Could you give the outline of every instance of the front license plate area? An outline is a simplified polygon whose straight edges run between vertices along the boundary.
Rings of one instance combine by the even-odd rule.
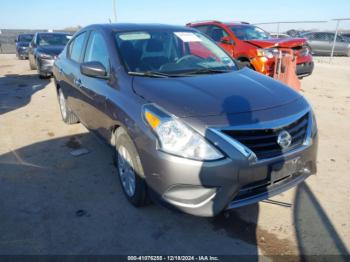
[[[271,165],[270,170],[270,175],[271,183],[275,183],[298,172],[300,169],[301,163],[300,158],[296,158],[291,160],[290,160]]]

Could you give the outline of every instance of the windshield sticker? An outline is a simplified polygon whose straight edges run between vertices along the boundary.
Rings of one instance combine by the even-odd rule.
[[[119,38],[122,40],[126,41],[141,40],[147,40],[151,38],[151,35],[145,32],[134,32],[132,33],[127,33],[119,35]]]
[[[174,34],[178,37],[184,42],[200,42],[202,41],[198,36],[191,32],[175,32]]]

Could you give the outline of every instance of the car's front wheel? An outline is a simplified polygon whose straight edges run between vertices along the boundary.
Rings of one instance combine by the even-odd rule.
[[[79,122],[79,120],[77,116],[71,111],[67,105],[65,97],[61,89],[59,89],[58,92],[58,98],[60,110],[62,118],[63,121],[68,124],[74,124]]]
[[[148,203],[147,192],[147,186],[144,180],[143,170],[139,156],[137,151],[131,139],[123,128],[120,127],[116,130],[115,135],[116,152],[115,157],[115,161],[117,168],[117,173],[124,193],[126,197],[134,206],[139,207],[144,206]]]
[[[35,65],[34,66],[29,58],[29,64],[30,70],[34,70],[37,69]]]

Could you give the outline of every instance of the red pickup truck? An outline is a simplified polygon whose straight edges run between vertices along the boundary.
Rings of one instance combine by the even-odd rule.
[[[307,45],[306,40],[302,38],[289,38],[279,39],[273,38],[265,31],[258,27],[248,23],[242,22],[236,22],[224,23],[217,21],[204,21],[200,22],[188,23],[187,26],[195,28],[208,35],[232,56],[244,64],[253,69],[266,75],[273,76],[275,67],[275,56],[279,54],[279,49],[292,49],[297,59],[296,74],[300,79],[306,76],[311,75],[314,67],[313,59],[311,54],[310,49]]]

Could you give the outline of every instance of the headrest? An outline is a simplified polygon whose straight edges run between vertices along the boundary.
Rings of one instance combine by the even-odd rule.
[[[124,52],[132,51],[134,50],[134,46],[128,41],[123,41],[120,47],[120,49]]]
[[[159,52],[163,51],[163,43],[160,41],[155,39],[152,39],[148,40],[148,41],[146,45],[146,51],[149,52]]]

